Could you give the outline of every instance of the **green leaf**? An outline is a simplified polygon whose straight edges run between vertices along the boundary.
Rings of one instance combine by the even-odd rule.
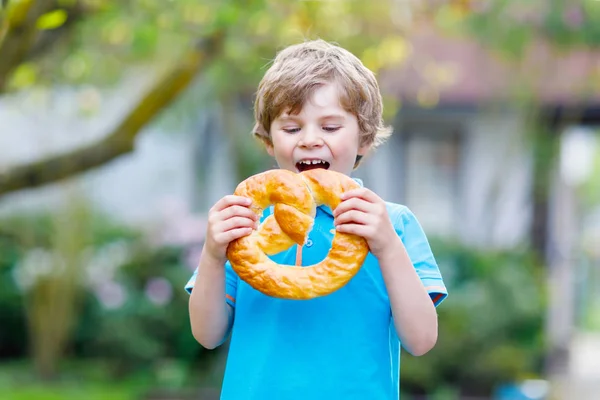
[[[23,63],[17,67],[13,74],[11,78],[11,82],[10,86],[16,88],[20,89],[31,86],[35,83],[37,78],[38,72],[36,65],[32,63]]]
[[[64,10],[58,9],[44,14],[38,18],[36,25],[38,29],[42,30],[46,30],[55,29],[63,25],[66,21],[68,17],[68,13]]]

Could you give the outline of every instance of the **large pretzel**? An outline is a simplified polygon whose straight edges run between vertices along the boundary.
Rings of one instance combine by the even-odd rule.
[[[333,211],[340,202],[340,195],[350,189],[358,187],[357,183],[347,176],[340,173],[323,169],[314,169],[298,173],[285,170],[271,170],[252,176],[239,184],[233,194],[250,198],[253,202],[252,209],[257,215],[262,216],[263,210],[270,205],[274,205],[273,214],[267,217],[258,228],[249,235],[231,242],[228,247],[227,256],[233,268],[240,278],[256,289],[269,296],[288,299],[309,299],[329,294],[343,287],[360,269],[368,253],[368,244],[363,238],[346,233],[336,232],[330,249],[326,257],[318,263],[310,266],[297,266],[277,264],[267,256],[279,253],[295,244],[304,245],[312,228],[317,205],[328,205]]]

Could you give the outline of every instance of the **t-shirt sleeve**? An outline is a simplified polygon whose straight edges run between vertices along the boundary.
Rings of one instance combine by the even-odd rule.
[[[397,232],[400,236],[417,273],[436,307],[448,296],[448,292],[443,280],[442,276],[426,235],[416,217],[410,209],[403,207],[396,219],[395,227]]]
[[[225,265],[225,272],[226,270],[225,278],[226,282],[225,283],[225,301],[230,305],[235,308],[236,297],[238,282],[238,276],[233,270],[229,261],[227,261]],[[197,268],[188,281],[185,286],[185,289],[190,295],[196,282],[197,274]]]

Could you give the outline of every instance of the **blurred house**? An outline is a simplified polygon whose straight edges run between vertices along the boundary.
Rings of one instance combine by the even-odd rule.
[[[562,54],[539,43],[517,64],[511,64],[473,40],[437,35],[432,27],[424,26],[409,32],[410,51],[401,68],[387,71],[380,77],[383,92],[400,102],[401,108],[393,124],[396,132],[390,144],[380,151],[363,174],[389,200],[403,202],[413,209],[428,231],[437,234],[455,236],[474,246],[509,247],[521,244],[529,239],[534,212],[532,195],[533,163],[527,122],[532,118],[545,125],[551,135],[572,134],[577,138],[594,136],[595,127],[600,124],[600,78],[594,82],[591,78],[598,75],[597,53],[577,51]],[[569,171],[591,170],[590,153],[580,153],[568,162],[567,170],[556,171],[557,175],[574,175]],[[534,116],[521,99],[534,98],[543,112]]]

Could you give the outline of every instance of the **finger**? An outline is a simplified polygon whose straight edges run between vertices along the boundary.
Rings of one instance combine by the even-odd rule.
[[[238,205],[234,205],[224,209],[220,213],[219,219],[223,220],[227,220],[234,217],[244,217],[249,218],[255,221],[259,219],[258,215],[250,209],[246,207]]]
[[[252,201],[248,198],[240,196],[232,195],[227,195],[222,198],[218,201],[215,204],[212,208],[212,211],[216,211],[218,212],[223,210],[226,208],[234,205],[247,206],[251,205]]]
[[[344,224],[352,223],[356,224],[365,225],[369,223],[369,214],[362,211],[357,210],[353,209],[340,214],[334,219],[334,223],[336,226]]]
[[[243,217],[252,219],[254,221],[259,221],[259,216],[254,212],[250,209],[246,207],[237,205],[233,205],[219,212],[214,212],[210,213],[208,220],[209,220],[209,224],[214,225],[235,217]]]
[[[352,189],[343,193],[340,197],[343,203],[346,199],[355,198],[360,198],[365,200],[369,202],[375,203],[379,201],[380,199],[376,194],[367,188],[362,187],[360,188]]]
[[[351,223],[346,223],[336,226],[335,228],[337,232],[351,234],[365,238],[371,237],[372,233],[372,227],[368,225],[359,224]]]
[[[219,243],[227,244],[234,240],[241,238],[248,235],[252,233],[252,229],[247,227],[240,227],[242,228],[237,228],[224,232],[220,233],[219,235],[215,236],[215,240]]]
[[[353,197],[340,203],[333,212],[333,216],[335,217],[346,212],[350,210],[359,210],[364,212],[369,213],[373,212],[375,208],[375,205],[361,198]]]
[[[249,218],[243,217],[233,217],[224,221],[219,224],[217,228],[217,232],[226,232],[230,230],[245,227],[254,228],[257,222]]]

